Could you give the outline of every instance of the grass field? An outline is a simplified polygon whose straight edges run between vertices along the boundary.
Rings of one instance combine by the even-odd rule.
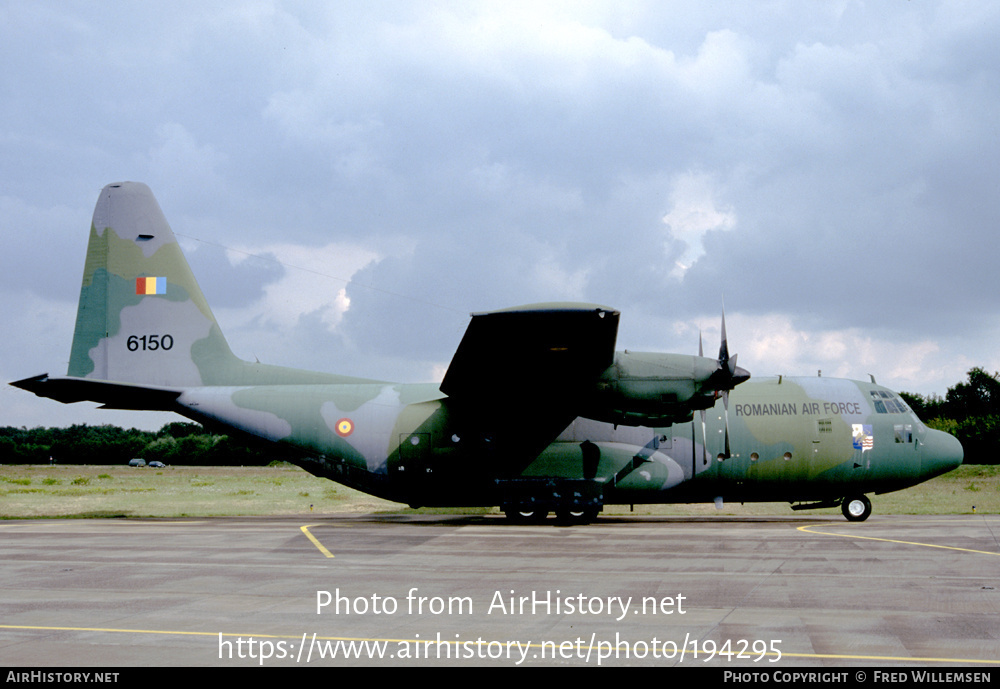
[[[159,469],[118,466],[40,466],[4,465],[0,467],[0,518],[241,516],[352,513],[447,513],[470,514],[499,513],[497,508],[413,510],[405,506],[371,497],[288,465],[269,467],[170,467]],[[916,487],[895,493],[872,497],[874,515],[897,514],[941,514],[1000,513],[1000,467],[969,465]],[[673,505],[635,506],[635,513],[665,515],[793,515],[787,503],[731,503],[716,511],[714,505]],[[608,506],[604,514],[629,513],[629,506]],[[804,514],[839,514],[839,508],[812,511]]]

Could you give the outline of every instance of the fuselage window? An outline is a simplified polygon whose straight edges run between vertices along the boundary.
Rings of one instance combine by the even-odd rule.
[[[913,443],[913,430],[911,424],[894,424],[895,440],[896,443]]]

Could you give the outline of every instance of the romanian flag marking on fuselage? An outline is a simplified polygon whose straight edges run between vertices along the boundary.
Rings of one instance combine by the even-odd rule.
[[[167,282],[165,277],[140,277],[136,279],[136,295],[166,295],[166,290]]]

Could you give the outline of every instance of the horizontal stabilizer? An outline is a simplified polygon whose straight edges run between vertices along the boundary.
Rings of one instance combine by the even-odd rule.
[[[88,401],[101,403],[105,408],[116,409],[176,411],[175,401],[182,391],[168,388],[70,377],[50,377],[47,373],[36,376],[10,383],[11,385],[31,392],[39,396],[53,399],[65,403]]]

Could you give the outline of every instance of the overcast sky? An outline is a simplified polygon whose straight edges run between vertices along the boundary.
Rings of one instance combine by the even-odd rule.
[[[754,375],[817,375],[875,379],[893,389],[942,395],[974,366],[1000,370],[997,262],[1000,251],[1000,4],[984,2],[905,0],[798,2],[434,2],[24,2],[0,1],[0,293],[0,377],[6,382],[41,373],[65,374],[91,216],[101,187],[114,181],[142,181],[151,187],[183,246],[234,352],[245,359],[406,382],[440,380],[472,312],[555,299],[601,303],[622,311],[618,349],[696,353],[699,329],[714,353],[724,301],[731,349]],[[91,404],[62,405],[4,385],[0,396],[0,426],[116,423],[153,429],[177,416],[95,410]]]

